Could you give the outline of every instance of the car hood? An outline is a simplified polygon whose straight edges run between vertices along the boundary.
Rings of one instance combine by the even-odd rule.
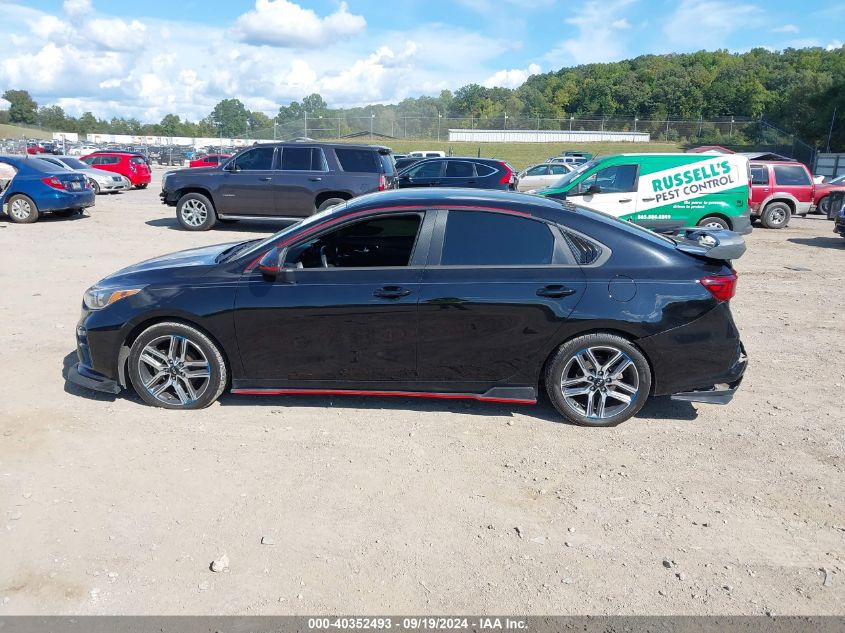
[[[172,279],[182,279],[201,276],[209,269],[217,265],[216,259],[222,252],[242,241],[237,241],[185,250],[161,256],[134,264],[118,271],[100,281],[97,285],[102,286],[122,285],[127,282],[142,284],[155,283]]]

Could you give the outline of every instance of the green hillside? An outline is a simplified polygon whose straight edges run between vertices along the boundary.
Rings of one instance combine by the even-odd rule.
[[[7,124],[0,124],[0,138],[7,139],[20,139],[23,137],[30,139],[36,139],[51,140],[53,132]]]

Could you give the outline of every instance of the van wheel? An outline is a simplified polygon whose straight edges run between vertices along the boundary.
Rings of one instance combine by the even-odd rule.
[[[37,221],[39,217],[39,212],[37,207],[33,200],[27,196],[20,194],[15,194],[8,200],[8,214],[12,222],[17,223],[33,223]]]
[[[577,337],[563,344],[547,363],[544,380],[549,397],[560,414],[576,424],[587,426],[615,426],[627,420],[640,410],[648,398],[651,388],[651,372],[647,361],[641,352],[625,338],[610,333],[596,333]]]
[[[826,216],[828,215],[828,211],[830,202],[827,195],[819,200],[818,204],[814,213],[819,214]]]
[[[705,228],[730,230],[730,226],[728,222],[724,219],[720,217],[716,216],[708,216],[699,221],[698,226]]]
[[[785,202],[772,202],[766,206],[761,215],[761,223],[765,228],[774,229],[778,229],[786,227],[791,217],[791,209]]]
[[[317,209],[318,212],[321,212],[331,207],[336,206],[347,201],[341,198],[329,198],[321,203]]]
[[[202,194],[196,193],[189,193],[182,196],[177,205],[177,209],[176,213],[179,224],[187,230],[194,231],[202,231],[209,230],[213,227],[217,220],[215,211],[211,202],[207,197]]]

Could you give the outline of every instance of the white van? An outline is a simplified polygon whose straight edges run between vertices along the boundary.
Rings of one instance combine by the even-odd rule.
[[[430,150],[425,150],[421,151],[413,151],[408,153],[407,157],[422,158],[434,158],[438,157],[442,158],[446,157],[446,153],[442,151]]]

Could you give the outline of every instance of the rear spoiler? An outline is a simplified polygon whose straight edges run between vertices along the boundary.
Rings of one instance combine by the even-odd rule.
[[[713,229],[696,227],[682,229],[670,236],[676,241],[676,250],[695,256],[728,261],[740,258],[746,252],[746,245],[742,235],[726,229]]]

